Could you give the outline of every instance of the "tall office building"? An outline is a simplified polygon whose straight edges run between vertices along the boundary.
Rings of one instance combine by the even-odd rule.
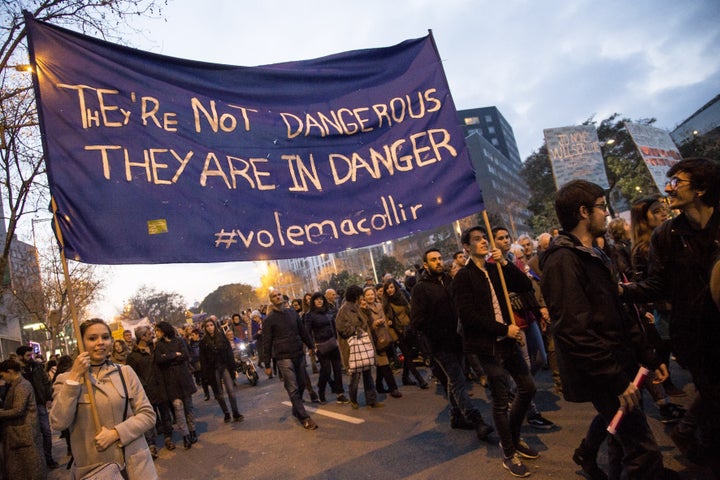
[[[519,174],[522,164],[512,129],[496,107],[486,107],[459,111],[459,121],[462,126],[479,185],[482,190],[487,211],[497,217],[515,236],[532,231],[526,226],[530,213],[526,208],[529,198],[529,190]],[[476,223],[476,218],[471,217],[437,228],[373,246],[299,259],[287,259],[274,261],[280,274],[276,286],[292,297],[301,296],[303,292],[317,291],[321,281],[344,270],[356,275],[376,277],[379,282],[384,272],[378,272],[375,263],[382,255],[393,256],[407,267],[420,262],[421,253],[430,246],[444,244],[444,254],[449,256],[456,250],[460,249],[459,236],[461,230]]]
[[[531,233],[526,220],[532,215],[527,209],[530,193],[526,184],[519,174],[522,164],[512,128],[496,107],[485,107],[458,111],[459,120],[464,132],[469,153],[475,170],[478,183],[482,189],[486,210],[501,219],[512,232],[515,238],[522,233]]]
[[[720,136],[720,95],[718,95],[711,100],[676,127],[670,134],[674,142],[679,146],[691,140],[698,135],[712,135],[714,138]]]

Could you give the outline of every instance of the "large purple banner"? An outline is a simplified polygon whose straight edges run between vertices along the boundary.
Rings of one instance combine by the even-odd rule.
[[[370,245],[424,230],[477,212],[484,208],[447,83],[432,37],[409,40],[392,47],[347,52],[317,59],[254,67],[208,64],[157,55],[101,41],[28,18],[29,41],[51,190],[55,200],[67,257],[88,263],[120,264],[138,263],[209,262],[293,258]]]

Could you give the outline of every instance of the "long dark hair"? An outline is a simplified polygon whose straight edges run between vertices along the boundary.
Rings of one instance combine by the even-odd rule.
[[[633,203],[630,210],[631,228],[631,256],[634,258],[639,258],[647,259],[649,253],[650,241],[653,229],[649,224],[647,217],[650,210],[654,204],[663,202],[661,195],[654,195],[639,200]]]
[[[316,292],[312,294],[309,302],[310,310],[308,311],[323,313],[327,312],[328,308],[328,302],[324,295],[320,292]],[[323,299],[323,303],[321,307],[315,307],[315,300],[319,298]]]
[[[407,299],[402,290],[402,288],[397,280],[393,278],[389,278],[384,282],[383,287],[383,305],[386,307],[391,303],[398,306],[408,306],[409,304]],[[394,294],[390,297],[387,292],[387,287],[391,284],[394,286],[395,290]]]
[[[155,328],[160,330],[163,334],[163,336],[170,340],[174,339],[177,335],[175,328],[169,323],[165,321],[161,321],[156,324]]]

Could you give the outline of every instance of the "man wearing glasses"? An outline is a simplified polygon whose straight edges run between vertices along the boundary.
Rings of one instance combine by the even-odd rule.
[[[720,477],[720,466],[718,453],[720,442],[720,312],[712,300],[709,287],[711,270],[720,250],[720,164],[716,161],[703,158],[687,158],[675,164],[668,170],[665,191],[668,195],[670,208],[681,212],[677,217],[664,223],[655,230],[651,239],[648,278],[642,282],[621,286],[625,298],[631,301],[644,301],[662,298],[671,301],[670,332],[673,351],[679,363],[690,371],[699,395],[690,410],[690,414],[697,414],[700,431],[700,443],[686,423],[681,422],[671,434],[678,448],[691,459],[708,462],[715,475]]]
[[[629,317],[617,294],[617,279],[609,259],[595,243],[595,239],[606,232],[607,207],[604,190],[596,184],[583,180],[574,180],[561,187],[556,196],[555,209],[562,228],[540,260],[542,272],[541,287],[550,314],[564,397],[569,402],[591,402],[598,414],[573,458],[590,478],[607,478],[596,463],[597,450],[605,435],[605,428],[621,406],[626,413],[614,437],[608,440],[608,460],[613,478],[620,478],[621,469],[629,479],[664,479],[663,461],[659,448],[642,410],[640,393],[633,380],[641,364],[655,371],[659,381],[667,377],[667,369],[644,343],[639,325]]]

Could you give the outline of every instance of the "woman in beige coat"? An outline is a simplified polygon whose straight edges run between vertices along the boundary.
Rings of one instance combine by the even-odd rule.
[[[126,396],[118,366],[106,360],[112,348],[112,337],[109,327],[101,319],[90,319],[79,326],[86,351],[77,357],[70,371],[58,376],[54,385],[53,407],[50,412],[51,427],[56,430],[69,429],[74,457],[71,473],[73,479],[80,478],[99,466],[113,462],[125,467],[129,480],[157,479],[157,474],[143,433],[154,426],[156,416],[132,367],[120,366],[128,392],[127,415],[125,419]],[[85,374],[89,374],[101,425],[101,431],[96,433],[84,379]]]
[[[369,318],[369,323],[372,336],[376,351],[376,389],[378,393],[388,393],[395,398],[399,398],[403,396],[398,389],[390,364],[388,356],[388,349],[394,348],[394,343],[384,349],[378,348],[378,341],[376,333],[376,329],[390,329],[382,305],[377,299],[375,288],[370,286],[364,288],[363,296],[364,304],[361,304],[361,308]],[[383,383],[387,383],[387,390],[384,386]]]

